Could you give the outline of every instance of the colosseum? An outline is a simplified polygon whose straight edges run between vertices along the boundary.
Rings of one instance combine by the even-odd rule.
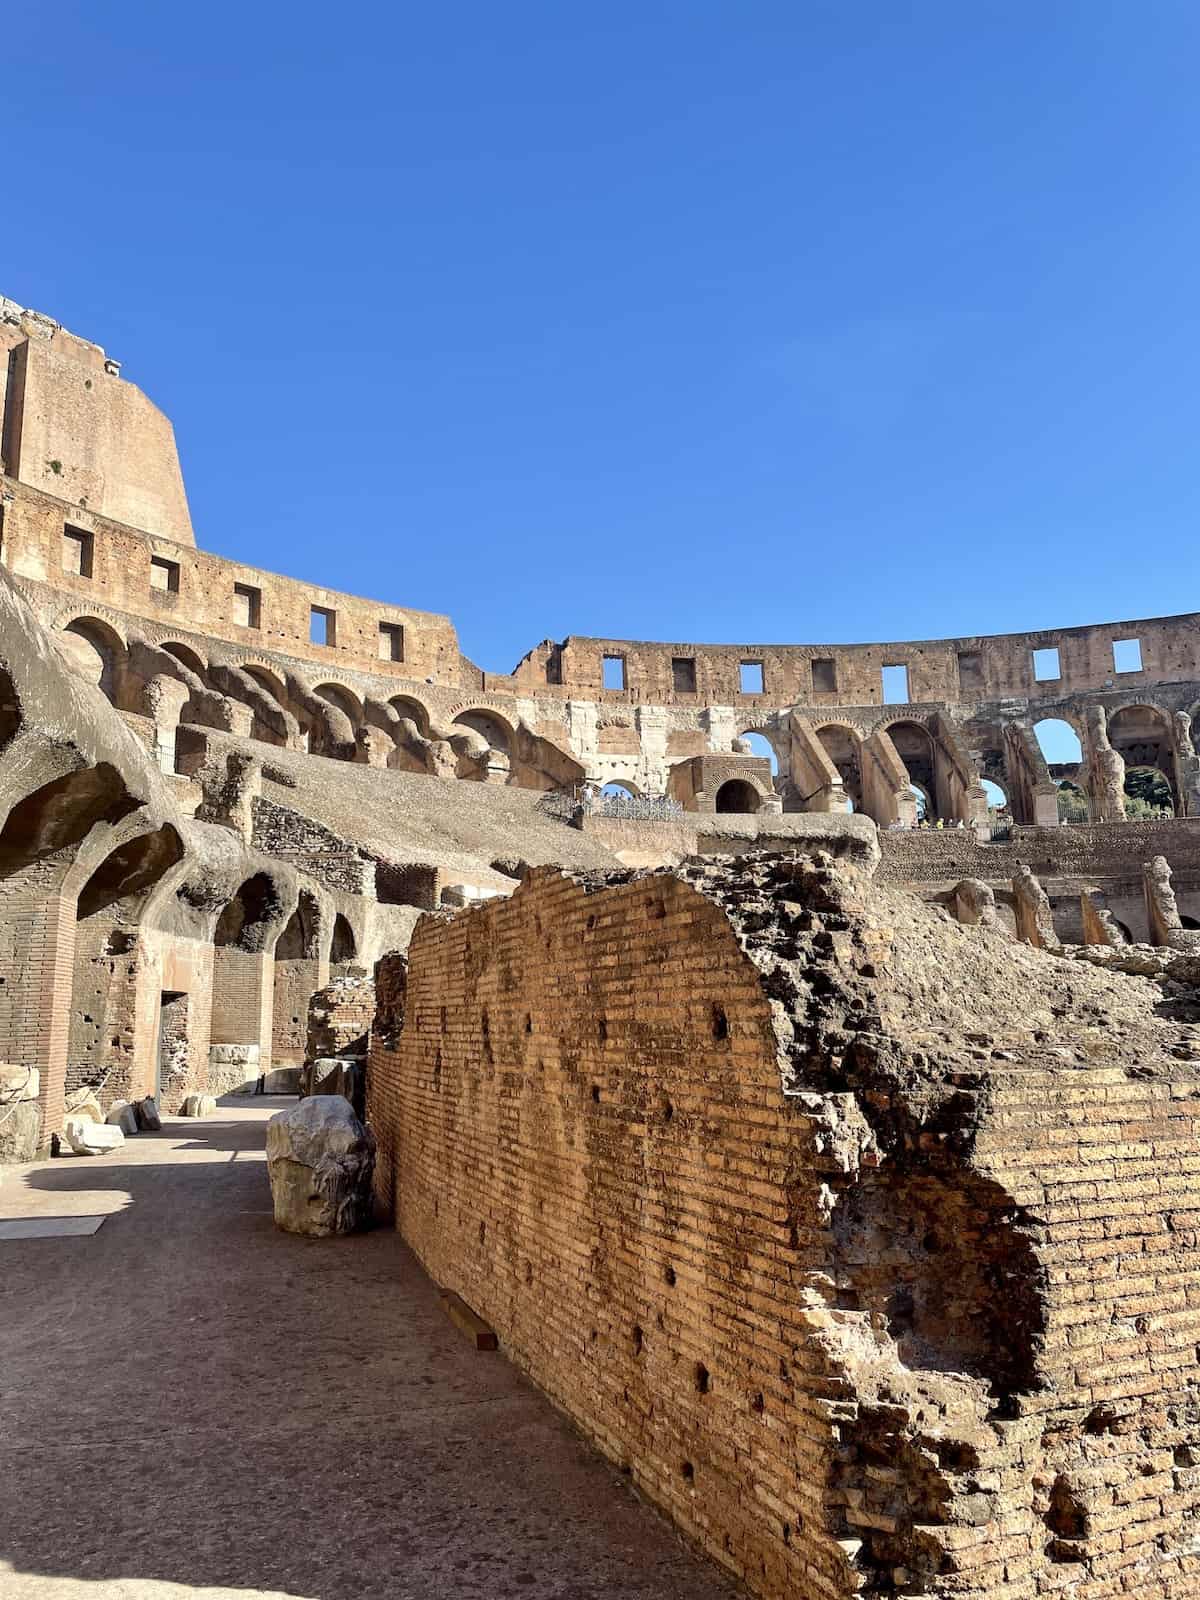
[[[86,1099],[104,1115],[152,1096],[170,1117],[201,1097],[296,1092],[313,1065],[310,1026],[342,1010],[368,1046],[364,1105],[378,1142],[375,1201],[432,1277],[721,1572],[758,1596],[1171,1597],[1200,1594],[1200,623],[1196,614],[994,636],[837,645],[543,639],[505,674],[463,655],[451,616],[386,606],[211,556],[197,546],[170,422],[102,349],[37,313],[0,299],[0,643],[0,1159],[28,1171],[67,1162],[64,1121]]]

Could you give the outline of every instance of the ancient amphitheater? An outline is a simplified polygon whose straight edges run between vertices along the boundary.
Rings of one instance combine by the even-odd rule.
[[[461,652],[450,616],[399,609],[249,568],[197,549],[170,423],[99,347],[2,300],[0,565],[0,1162],[49,1158],[71,1100],[90,1090],[103,1107],[153,1094],[172,1113],[191,1095],[291,1087],[305,1058],[310,1000],[320,991],[348,1007],[371,1030],[366,1109],[380,1141],[376,1196],[432,1275],[496,1329],[503,1349],[696,1545],[757,1595],[1172,1596],[1200,1594],[1200,617],[1193,614],[1028,634],[836,646],[666,643],[573,637],[536,644],[508,675],[480,669]],[[1047,764],[1038,726],[1053,719],[1075,730],[1079,755]],[[1150,773],[1155,807],[1130,799],[1131,772]]]

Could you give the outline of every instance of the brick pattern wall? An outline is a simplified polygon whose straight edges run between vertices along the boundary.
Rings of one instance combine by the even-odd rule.
[[[634,1481],[716,1559],[764,1593],[843,1593],[846,1561],[834,1540],[823,1538],[823,1471],[796,1471],[826,1429],[794,1386],[798,1335],[788,1327],[794,1267],[785,1176],[809,1138],[780,1091],[769,1006],[721,911],[672,878],[652,878],[593,897],[572,881],[539,871],[514,900],[417,928],[398,1050],[373,1039],[367,1109],[380,1141],[380,1197],[435,1279],[455,1289],[500,1331],[506,1348]]]
[[[378,1194],[428,1269],[496,1327],[506,1350],[693,1540],[761,1596],[900,1593],[1019,1600],[1069,1591],[1085,1600],[1132,1595],[1174,1600],[1200,1593],[1200,1155],[1200,1088],[1194,1067],[992,1067],[916,1090],[917,1077],[896,1087],[877,1074],[869,1096],[872,1126],[911,1129],[888,1161],[870,1153],[861,1092],[782,1092],[772,1001],[788,928],[809,928],[808,993],[821,993],[839,971],[869,971],[890,936],[874,915],[855,927],[836,898],[825,907],[798,885],[765,921],[733,870],[713,869],[724,902],[664,874],[598,888],[538,870],[510,901],[419,926],[410,949],[403,1027],[376,1027],[369,1070],[369,1115],[379,1137]],[[386,957],[378,986],[393,990]]]

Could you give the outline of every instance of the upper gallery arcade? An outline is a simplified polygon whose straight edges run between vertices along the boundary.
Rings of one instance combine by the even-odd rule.
[[[1200,618],[1197,614],[1000,636],[846,645],[702,645],[572,637],[535,646],[508,675],[483,671],[462,654],[449,616],[388,606],[261,571],[196,549],[171,423],[100,349],[44,317],[0,298],[0,346],[7,360],[0,396],[0,560],[76,671],[96,684],[146,739],[165,772],[186,771],[189,725],[377,767],[550,791],[616,783],[636,795],[673,797],[686,811],[837,811],[852,806],[885,827],[926,818],[983,827],[999,789],[1016,824],[1057,824],[1064,782],[1093,823],[1124,819],[1128,772],[1145,768],[1175,816],[1200,816]],[[1048,764],[1037,730],[1048,719],[1068,725],[1066,758]],[[773,759],[757,755],[743,741],[752,732],[766,737]]]

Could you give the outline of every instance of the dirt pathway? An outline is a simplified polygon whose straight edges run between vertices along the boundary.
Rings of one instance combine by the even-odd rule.
[[[224,1103],[209,1122],[166,1121],[162,1135],[140,1135],[112,1157],[66,1159],[8,1172],[0,1180],[0,1218],[109,1213],[91,1237],[0,1239],[0,1597],[4,1600],[169,1600],[289,1596],[309,1600],[502,1600],[728,1600],[729,1592],[499,1355],[475,1354],[444,1320],[431,1285],[393,1231],[334,1241],[295,1240],[273,1229],[263,1153],[264,1120],[285,1101]]]

